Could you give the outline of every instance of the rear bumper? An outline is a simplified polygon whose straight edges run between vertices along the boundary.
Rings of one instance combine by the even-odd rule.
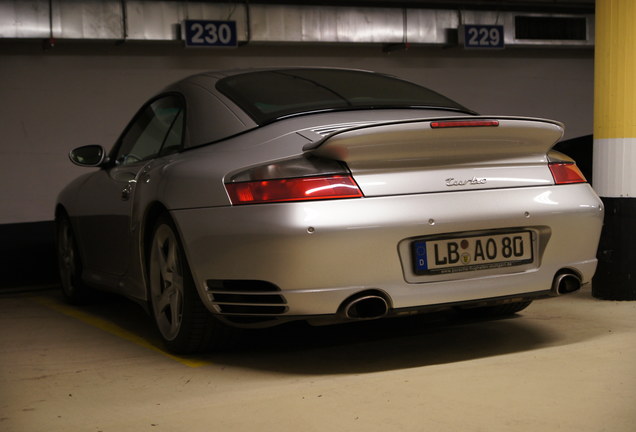
[[[371,289],[384,293],[393,309],[414,308],[536,293],[549,290],[556,273],[565,267],[579,275],[583,284],[589,282],[596,269],[596,253],[603,217],[602,203],[588,184],[571,185],[400,196],[180,210],[172,212],[183,241],[189,263],[199,292],[205,304],[213,313],[280,317],[298,317],[336,314],[342,303],[351,295]],[[430,235],[506,229],[512,228],[529,229],[536,233],[536,260],[532,265],[431,277],[413,275],[409,244],[412,239]],[[215,291],[224,291],[223,281],[260,281],[251,289],[251,282],[239,283],[239,296],[231,296],[232,301],[245,302],[244,308],[220,308]]]

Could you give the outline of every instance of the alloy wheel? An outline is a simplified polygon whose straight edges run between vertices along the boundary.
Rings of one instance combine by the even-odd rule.
[[[161,224],[156,229],[152,245],[150,261],[150,291],[153,313],[159,330],[164,338],[169,341],[174,339],[178,336],[182,326],[184,301],[184,280],[180,246],[172,228],[165,224]]]

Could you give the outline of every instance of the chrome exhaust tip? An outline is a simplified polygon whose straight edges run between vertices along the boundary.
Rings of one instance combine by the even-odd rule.
[[[551,294],[554,296],[564,295],[578,291],[581,287],[581,281],[579,276],[571,272],[563,272],[557,274],[554,279],[552,285],[551,290]]]
[[[344,304],[343,311],[346,318],[352,320],[367,320],[380,318],[386,316],[389,310],[389,306],[386,300],[382,297],[378,295],[365,295],[348,301]]]

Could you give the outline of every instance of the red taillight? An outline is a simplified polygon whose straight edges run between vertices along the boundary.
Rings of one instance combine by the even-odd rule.
[[[279,202],[347,198],[357,198],[363,196],[355,181],[348,175],[330,175],[324,176],[284,179],[265,180],[235,183],[229,183],[225,185],[233,205]]]
[[[495,127],[499,126],[499,121],[493,120],[472,120],[470,121],[464,120],[460,121],[435,121],[430,124],[431,128],[443,128],[466,127]]]
[[[587,181],[584,176],[575,163],[570,163],[555,162],[548,164],[555,182],[555,184],[562,184],[583,183]]]

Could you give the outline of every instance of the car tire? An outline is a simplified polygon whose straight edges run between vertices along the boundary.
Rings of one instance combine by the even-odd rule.
[[[489,306],[485,306],[465,308],[460,308],[459,310],[461,314],[472,318],[492,318],[503,317],[515,314],[527,308],[532,303],[531,299],[526,301],[522,301],[510,303]]]
[[[188,354],[205,351],[222,346],[228,337],[228,328],[216,319],[202,302],[196,289],[175,225],[167,215],[162,215],[155,224],[148,255],[148,273],[150,309],[160,335],[169,351],[176,354]]]
[[[63,296],[68,303],[77,305],[86,303],[91,298],[92,290],[81,281],[82,265],[79,252],[71,224],[69,219],[65,214],[56,219],[56,243],[58,267]]]

